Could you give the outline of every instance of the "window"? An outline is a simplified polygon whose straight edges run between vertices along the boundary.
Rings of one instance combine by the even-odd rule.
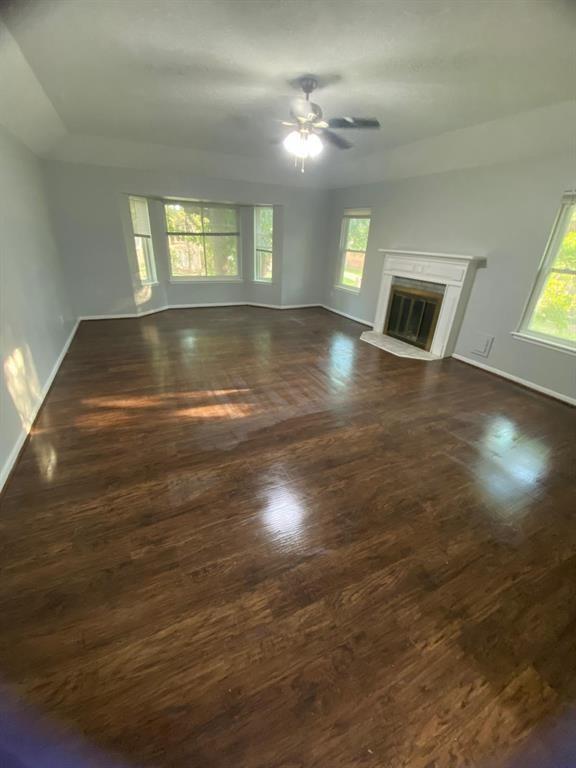
[[[340,262],[337,286],[350,290],[358,292],[361,288],[370,223],[370,211],[348,211],[343,215],[340,250]]]
[[[209,203],[175,202],[165,204],[165,211],[170,262],[170,271],[172,279],[205,280],[213,279],[218,280],[239,279],[239,232],[237,211],[235,207]]]
[[[140,280],[143,285],[153,284],[157,282],[148,209],[148,202],[146,198],[129,196],[129,201],[137,263]]]
[[[520,333],[557,344],[576,348],[576,192],[565,195],[550,237],[529,299],[522,319]]]
[[[269,206],[260,206],[254,208],[254,241],[255,245],[254,256],[254,280],[260,282],[271,282],[273,273],[273,207]]]

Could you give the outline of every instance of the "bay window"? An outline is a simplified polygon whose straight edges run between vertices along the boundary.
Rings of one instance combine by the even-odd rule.
[[[240,280],[239,253],[239,235],[238,212],[234,206],[209,203],[187,202],[171,202],[164,203],[171,279],[177,280]]]

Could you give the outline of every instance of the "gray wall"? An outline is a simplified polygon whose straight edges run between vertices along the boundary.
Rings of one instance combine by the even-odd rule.
[[[457,171],[398,181],[333,190],[330,196],[330,214],[325,305],[370,322],[374,319],[383,258],[376,250],[381,247],[470,254],[487,257],[487,268],[478,271],[457,344],[456,353],[570,397],[576,397],[576,358],[572,355],[515,339],[509,333],[516,329],[558,209],[563,191],[576,187],[576,161],[573,154],[536,160]],[[372,220],[363,284],[359,296],[334,289],[337,265],[340,219],[346,207],[372,207]],[[478,334],[494,335],[495,340],[488,359],[473,354]]]
[[[0,127],[0,312],[1,316],[0,349],[2,360],[2,383],[0,397],[0,488],[34,417],[53,369],[74,326],[74,316],[66,295],[63,273],[48,214],[41,168],[38,159]]]
[[[77,315],[130,314],[172,304],[248,302],[279,305],[324,303],[336,310],[370,322],[374,317],[382,263],[379,247],[468,253],[488,257],[488,268],[478,272],[455,352],[569,397],[576,395],[576,365],[574,356],[514,339],[509,333],[516,328],[564,190],[576,186],[575,157],[566,155],[328,191],[203,178],[185,173],[145,171],[40,161],[0,128],[0,209],[1,301],[2,323],[1,348],[3,358],[0,445],[0,483],[35,413]],[[139,286],[134,263],[129,254],[131,235],[126,193],[163,197],[176,196],[242,204],[274,204],[277,216],[275,282],[271,285],[254,284],[251,278],[251,242],[244,240],[244,279],[243,283],[179,284],[169,283],[161,203],[150,205],[160,285],[148,290]],[[346,207],[371,207],[373,214],[363,286],[359,296],[335,289],[341,214]],[[496,337],[489,359],[473,355],[478,333]]]
[[[187,173],[144,171],[54,162],[47,162],[45,167],[52,214],[68,277],[75,310],[79,316],[121,314],[150,310],[166,304],[198,304],[248,301],[275,305],[319,303],[324,293],[325,228],[327,216],[327,195],[325,191],[198,177]],[[256,284],[250,281],[251,249],[245,242],[244,281],[240,283],[170,283],[168,276],[168,261],[161,203],[151,205],[151,221],[160,286],[149,290],[138,289],[134,266],[128,257],[130,228],[126,193],[163,197],[179,197],[248,205],[269,204],[277,206],[278,222],[277,260],[274,283],[269,285]]]

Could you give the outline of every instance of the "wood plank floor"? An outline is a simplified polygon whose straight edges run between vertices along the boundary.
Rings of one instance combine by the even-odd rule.
[[[23,698],[130,764],[198,768],[430,768],[500,765],[531,736],[543,751],[539,735],[576,699],[576,597],[575,410],[454,360],[427,363],[396,358],[359,341],[362,326],[319,309],[283,311],[236,307],[166,312],[140,319],[82,322],[1,501],[0,676]]]

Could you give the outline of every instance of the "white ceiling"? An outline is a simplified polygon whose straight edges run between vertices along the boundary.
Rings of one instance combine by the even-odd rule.
[[[67,132],[80,141],[83,136],[150,144],[199,152],[276,159],[283,149],[272,143],[283,135],[279,120],[286,118],[293,91],[287,81],[309,71],[327,83],[314,97],[328,115],[376,116],[383,124],[380,132],[347,132],[357,146],[346,153],[331,152],[324,164],[352,161],[445,133],[573,99],[576,94],[576,0],[214,0],[12,0],[3,15],[7,25]]]

